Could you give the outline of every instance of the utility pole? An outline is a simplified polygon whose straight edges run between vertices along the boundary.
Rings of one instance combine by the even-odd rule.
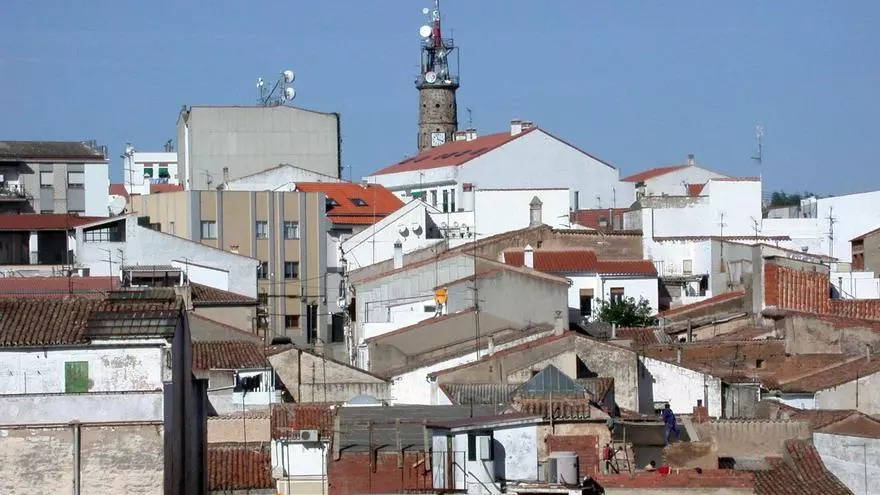
[[[753,217],[752,218],[753,227],[755,243],[757,244],[758,242],[760,227],[759,221]]]
[[[833,215],[833,207],[830,207],[828,215],[825,220],[828,220],[829,229],[828,233],[829,239],[829,256],[833,258],[833,253],[834,245],[833,247],[834,237],[834,226],[837,222],[835,217]]]
[[[720,272],[723,273],[727,270],[725,268],[724,255],[724,228],[727,224],[724,222],[725,214],[723,211],[720,214],[720,220],[718,224],[720,228]]]

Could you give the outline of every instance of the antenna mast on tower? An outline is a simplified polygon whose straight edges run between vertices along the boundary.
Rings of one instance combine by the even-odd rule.
[[[422,26],[419,30],[421,41],[421,53],[420,72],[414,83],[420,94],[418,148],[420,152],[444,144],[452,139],[458,128],[457,115],[457,106],[455,92],[459,86],[459,78],[457,71],[453,72],[451,60],[453,56],[457,60],[458,51],[452,38],[444,38],[441,29],[441,13],[439,0],[434,0],[434,9],[423,8],[422,13],[428,17],[429,23]]]
[[[279,106],[293,100],[296,95],[296,91],[291,85],[295,79],[295,73],[291,70],[285,70],[280,73],[279,78],[270,90],[268,90],[262,77],[258,78],[257,87],[260,93],[259,104],[264,107]]]

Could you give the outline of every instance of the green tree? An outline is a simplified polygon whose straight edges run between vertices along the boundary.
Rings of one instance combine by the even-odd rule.
[[[642,297],[637,301],[631,297],[629,298],[623,298],[609,302],[601,301],[598,315],[598,319],[603,322],[610,324],[615,324],[621,327],[639,327],[652,326],[657,324],[657,319],[652,315],[653,311],[648,300]]]
[[[806,191],[802,193],[788,193],[781,191],[775,191],[771,194],[770,201],[770,206],[776,207],[795,206],[799,206],[802,199],[805,199],[814,196],[821,197],[813,193]]]

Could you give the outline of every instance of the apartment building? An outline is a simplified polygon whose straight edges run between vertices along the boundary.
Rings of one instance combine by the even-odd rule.
[[[0,213],[74,213],[86,216],[108,216],[109,162],[106,146],[99,146],[95,141],[81,142],[47,141],[0,141]]]
[[[264,299],[268,317],[267,336],[288,336],[295,343],[317,345],[330,341],[330,321],[326,298],[327,248],[326,199],[322,193],[255,191],[199,191],[192,190],[131,197],[131,212],[148,217],[151,226],[163,232],[188,239],[199,243],[260,260],[257,269],[258,297]]]

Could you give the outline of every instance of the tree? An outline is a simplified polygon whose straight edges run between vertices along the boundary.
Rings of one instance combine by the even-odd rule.
[[[775,191],[771,194],[770,201],[770,206],[775,207],[800,206],[801,200],[814,196],[821,197],[817,195],[806,191],[802,193],[792,193],[790,194],[780,190],[781,191]]]
[[[603,322],[610,324],[615,324],[620,327],[643,327],[656,325],[657,319],[652,315],[653,311],[648,300],[640,297],[638,301],[631,297],[614,300],[610,302],[601,301],[598,315],[598,319]]]

